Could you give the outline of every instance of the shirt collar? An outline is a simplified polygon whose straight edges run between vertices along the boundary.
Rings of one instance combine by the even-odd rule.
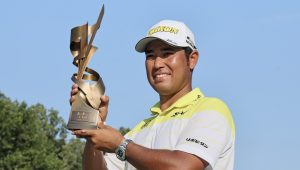
[[[204,97],[204,95],[200,90],[199,88],[196,88],[194,89],[180,98],[168,108],[166,110],[162,111],[160,108],[160,102],[158,102],[150,108],[150,110],[152,113],[152,115],[161,115],[167,113],[171,110],[175,108],[179,108],[187,106],[191,104],[198,99]]]

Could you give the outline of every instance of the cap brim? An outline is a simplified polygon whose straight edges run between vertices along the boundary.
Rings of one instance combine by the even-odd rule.
[[[144,37],[146,38],[142,38],[137,44],[136,43],[135,50],[139,52],[144,52],[148,44],[154,40],[160,39],[156,37]]]
[[[135,49],[138,52],[145,52],[146,49],[150,42],[151,42],[155,40],[160,40],[171,46],[178,47],[188,47],[190,46],[186,46],[176,45],[171,43],[163,39],[156,37],[147,37],[143,38],[136,44]]]

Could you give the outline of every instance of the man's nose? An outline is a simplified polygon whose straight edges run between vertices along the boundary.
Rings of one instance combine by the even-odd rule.
[[[156,68],[160,68],[164,66],[164,59],[160,56],[159,55],[155,57],[154,63],[154,67]]]

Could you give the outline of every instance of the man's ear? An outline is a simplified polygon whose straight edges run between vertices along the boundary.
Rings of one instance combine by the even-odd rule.
[[[192,71],[195,67],[198,61],[199,56],[199,52],[196,50],[192,50],[194,51],[190,54],[189,59],[189,66]]]

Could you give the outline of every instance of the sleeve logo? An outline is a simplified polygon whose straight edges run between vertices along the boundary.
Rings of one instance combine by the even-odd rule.
[[[200,140],[192,138],[186,138],[186,141],[191,142],[193,142],[202,146],[206,148],[208,148],[208,145],[203,142],[200,141]]]

